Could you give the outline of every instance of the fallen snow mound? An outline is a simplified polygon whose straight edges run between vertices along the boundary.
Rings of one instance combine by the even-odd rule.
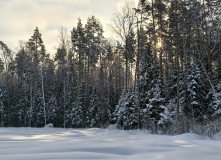
[[[205,140],[209,138],[207,137],[201,136],[196,134],[190,133],[184,133],[186,134],[176,135],[178,136],[173,136],[174,139],[185,140]]]
[[[45,128],[53,128],[54,127],[52,123],[48,123],[50,124],[45,125]]]
[[[219,140],[221,140],[221,132],[219,132],[214,135],[214,139]]]
[[[107,128],[107,130],[116,130],[117,128],[117,124],[110,124]]]

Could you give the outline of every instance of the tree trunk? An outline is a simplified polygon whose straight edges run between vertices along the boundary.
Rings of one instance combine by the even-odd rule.
[[[201,57],[202,63],[204,66],[204,57],[202,45],[201,33],[200,33],[198,21],[197,23],[196,21],[197,29],[198,42],[200,50],[199,56]]]
[[[163,54],[163,48],[162,44],[161,45],[160,47],[159,45],[160,51],[159,55],[160,69],[160,78],[162,81],[163,83],[163,64],[162,60],[163,56],[162,58]],[[161,17],[162,14],[160,10],[159,14],[159,18],[160,32],[160,36],[159,43],[161,43],[162,43],[162,31],[163,30],[162,27],[162,15]]]
[[[184,79],[185,93],[185,100],[187,97],[187,60],[186,45],[186,37],[185,39],[186,31],[184,21],[184,8],[183,4],[184,5],[182,1],[182,32],[183,46],[184,63],[184,75],[185,81]]]
[[[178,11],[177,6],[177,0],[176,1],[176,60],[177,74],[177,118],[179,118],[179,108],[180,110],[179,106],[180,108],[179,104],[180,106],[179,101],[179,55],[178,51],[179,53],[178,48],[178,22],[177,17],[178,19],[177,14],[178,14],[177,9]]]
[[[37,122],[36,107],[36,89],[37,91],[36,81],[37,67],[37,63],[35,66],[35,70],[33,80],[34,89],[33,92],[33,107],[32,105],[34,112],[33,114],[35,115],[33,115],[34,127],[37,127]]]
[[[203,18],[205,30],[206,36],[206,44],[207,58],[207,70],[210,76],[210,79],[212,77],[212,73],[211,60],[210,61],[211,56],[211,52],[209,46],[209,42],[208,31],[206,17],[205,9],[203,13]],[[203,1],[203,5],[205,8],[205,5],[204,0]]]
[[[80,95],[80,91],[81,77],[82,76],[81,73],[82,73],[81,70],[82,69],[84,68],[81,68],[81,55],[79,52],[78,57],[78,84],[77,82],[78,93],[77,91],[78,95]]]
[[[152,0],[152,20],[153,30],[153,34],[154,48],[153,52],[155,61],[156,59],[156,34],[155,36],[156,32],[155,34],[156,30],[155,23],[154,8],[154,2],[153,1],[155,0]]]
[[[220,33],[220,38],[219,47],[219,51],[218,64],[218,82],[221,81],[220,70],[221,72],[221,58],[220,60],[221,56],[221,35]]]
[[[88,106],[89,102],[89,79],[90,65],[90,57],[88,54],[87,60],[88,58],[87,62],[88,61],[86,77],[86,98],[85,103],[86,101],[86,106]]]
[[[41,78],[42,88],[42,96],[44,108],[44,119],[45,127],[47,123],[46,120],[46,109],[45,98],[44,87],[44,83],[42,69],[42,65],[40,69],[41,74]]]
[[[30,111],[29,120],[29,127],[33,126],[32,125],[32,119],[33,113],[32,115],[33,107],[33,84],[31,80],[30,81],[30,108],[29,113]]]
[[[126,68],[125,81],[125,92],[129,91],[128,90],[128,58],[126,56],[126,61],[125,62]]]

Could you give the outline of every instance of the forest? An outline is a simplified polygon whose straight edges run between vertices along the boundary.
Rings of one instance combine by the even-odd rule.
[[[55,55],[52,59],[45,46],[38,26],[27,41],[19,44],[18,50],[14,52],[4,42],[0,41],[0,127],[42,127],[51,122],[55,127],[74,128],[106,127],[111,124],[115,124],[120,129],[142,129],[161,134],[178,134],[190,132],[211,136],[221,130],[221,35],[221,2],[216,0],[141,0],[134,6],[129,2],[113,14],[113,21],[110,27],[117,39],[111,40],[105,38],[103,27],[98,17],[93,16],[89,17],[84,25],[80,19],[70,32],[61,27],[58,34],[59,39]]]

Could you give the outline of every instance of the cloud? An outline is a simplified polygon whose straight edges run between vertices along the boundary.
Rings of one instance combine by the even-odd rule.
[[[0,18],[1,22],[0,29],[0,40],[7,44],[10,48],[15,49],[18,45],[18,41],[21,40],[27,41],[31,37],[36,26],[37,26],[42,34],[42,37],[47,49],[51,52],[55,52],[52,50],[58,45],[57,42],[58,32],[59,28],[64,27],[70,30],[75,26],[76,26],[78,17],[81,17],[83,23],[85,24],[88,17],[95,15],[99,19],[103,25],[105,30],[107,30],[107,23],[110,23],[114,9],[119,6],[123,4],[125,0],[65,0],[0,0]]]

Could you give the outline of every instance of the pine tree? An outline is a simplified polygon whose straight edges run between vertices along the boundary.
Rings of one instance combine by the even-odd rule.
[[[86,45],[87,44],[86,40],[85,31],[81,22],[81,18],[80,20],[79,18],[78,23],[76,28],[74,27],[71,33],[71,35],[72,45],[74,50],[77,54],[77,58],[78,58],[77,62],[78,68],[78,84],[77,82],[78,88],[78,96],[80,93],[80,86],[83,81],[84,77],[83,75],[85,74],[84,72],[85,68],[84,63],[86,48],[85,44]]]
[[[93,17],[88,18],[87,23],[85,26],[86,47],[85,72],[85,92],[86,97],[85,102],[85,106],[88,107],[90,106],[90,99],[89,94],[91,86],[93,86],[93,84],[91,81],[97,82],[95,81],[97,81],[101,84],[99,84],[99,90],[101,98],[104,95],[102,91],[104,90],[104,86],[103,88],[104,82],[104,78],[103,72],[104,68],[103,63],[103,58],[104,50],[102,45],[103,37],[103,28],[101,24],[98,19],[95,18],[95,16],[91,16]],[[98,64],[100,71],[99,76],[97,80],[93,77],[92,78],[93,73],[93,69],[94,69],[96,64]],[[86,108],[86,110],[89,110],[89,108]],[[102,103],[102,102],[103,101],[99,102]],[[102,106],[105,107],[105,105]]]
[[[61,111],[60,115],[61,117],[59,118],[63,119],[63,126],[65,129],[66,123],[66,108],[67,108],[66,104],[66,100],[68,92],[68,85],[67,87],[68,81],[68,68],[66,64],[67,62],[67,51],[65,47],[64,49],[64,46],[62,48],[58,48],[55,57],[55,62],[57,63],[57,67],[58,67],[56,71],[57,79],[56,79],[58,88],[57,86],[56,90],[57,88],[58,105],[60,108],[59,110]]]
[[[41,61],[42,62],[44,60],[45,54],[45,47],[43,43],[43,41],[41,37],[41,33],[39,31],[37,27],[36,28],[33,35],[29,40],[27,43],[27,47],[30,55],[32,58],[33,68],[32,72],[33,76],[32,76],[33,78],[32,91],[30,91],[31,103],[31,109],[29,110],[33,110],[33,119],[30,119],[30,125],[37,126],[37,120],[36,105],[37,87],[38,71],[38,67]],[[31,115],[30,117],[32,117]]]
[[[128,34],[126,38],[125,45],[124,55],[125,59],[126,74],[125,77],[125,89],[127,92],[128,86],[132,85],[129,83],[131,83],[130,76],[132,68],[132,65],[134,61],[135,51],[135,43],[136,45],[135,35],[133,30],[131,30]]]

